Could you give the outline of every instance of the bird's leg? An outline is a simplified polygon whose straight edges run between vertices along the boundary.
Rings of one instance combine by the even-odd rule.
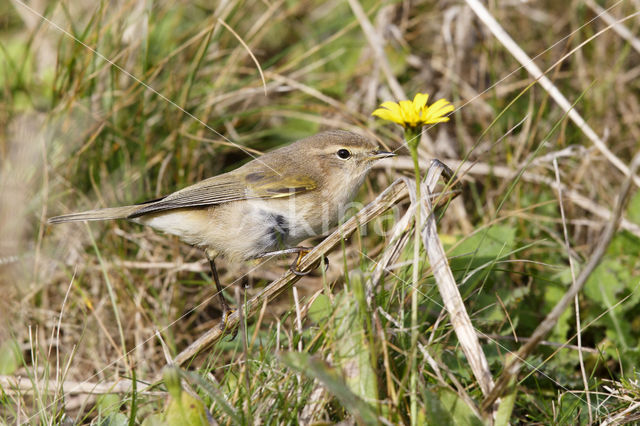
[[[207,258],[209,262],[212,274],[213,279],[216,286],[217,292],[222,308],[222,313],[221,328],[225,329],[228,317],[233,313],[233,311],[228,304],[224,298],[222,286],[221,286],[217,270],[214,259],[207,254]]]
[[[299,268],[302,258],[308,254],[313,248],[307,247],[293,247],[286,249],[263,253],[255,258],[261,258],[287,254],[297,253],[297,257],[292,263],[289,268],[295,275],[302,276],[308,275],[311,271],[311,270],[316,268],[321,264],[322,259],[312,268],[306,272],[302,272]],[[329,261],[327,257],[323,256],[325,263],[325,272],[328,267]]]

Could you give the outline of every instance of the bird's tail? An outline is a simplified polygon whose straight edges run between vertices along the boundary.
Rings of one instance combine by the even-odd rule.
[[[143,205],[132,205],[128,206],[100,209],[68,214],[54,217],[48,219],[46,223],[53,224],[77,221],[93,221],[102,220],[121,219],[126,218],[145,206]]]

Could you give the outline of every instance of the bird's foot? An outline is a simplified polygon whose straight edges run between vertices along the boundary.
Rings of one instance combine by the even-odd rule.
[[[230,331],[228,321],[230,316],[236,312],[227,305],[223,307],[223,311],[220,323],[219,324],[220,329],[224,332],[226,331]],[[236,337],[238,333],[238,328],[239,327],[235,326],[232,332],[230,341],[233,341]]]
[[[325,268],[324,271],[326,272],[329,266],[329,260],[327,256],[323,256],[306,271],[301,271],[299,267],[303,257],[307,255],[311,250],[306,249],[298,251],[298,256],[290,266],[290,271],[296,275],[301,276],[305,276],[309,274],[321,265],[324,259]]]
[[[286,249],[262,253],[254,258],[262,258],[296,253],[297,254],[296,258],[289,267],[289,270],[296,275],[301,276],[306,276],[313,270],[319,267],[322,262],[322,258],[324,258],[325,266],[325,271],[327,270],[329,263],[328,258],[324,256],[308,269],[308,271],[300,271],[300,265],[303,259],[314,248],[306,247],[294,247]]]

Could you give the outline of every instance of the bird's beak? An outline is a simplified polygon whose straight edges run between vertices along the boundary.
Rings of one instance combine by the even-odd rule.
[[[373,151],[371,156],[368,157],[369,160],[377,160],[396,156],[396,154],[394,153],[385,151],[377,150],[378,151]]]

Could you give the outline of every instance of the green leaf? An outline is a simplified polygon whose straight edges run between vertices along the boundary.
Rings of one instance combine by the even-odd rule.
[[[510,421],[513,410],[514,405],[516,398],[517,391],[516,386],[511,386],[511,391],[502,397],[497,411],[494,426],[506,426],[510,425]],[[512,378],[512,383],[515,383],[515,378]]]
[[[318,323],[322,323],[330,315],[331,311],[331,302],[328,296],[324,294],[319,294],[313,302],[308,311],[308,315],[313,322]]]
[[[607,256],[591,275],[585,285],[584,292],[585,296],[599,307],[592,317],[605,310],[607,314],[598,321],[604,326],[607,338],[613,345],[607,345],[605,350],[608,355],[621,361],[625,370],[636,365],[631,359],[636,351],[637,332],[633,329],[632,324],[637,317],[636,311],[639,298],[638,292],[637,271],[637,259],[632,256],[628,256],[623,249],[625,244],[621,239],[615,238],[616,244],[611,246]],[[620,303],[618,303],[627,296],[631,296]],[[626,355],[620,358],[621,353]]]
[[[640,191],[636,191],[629,201],[626,214],[627,218],[631,221],[637,223],[635,224],[640,224]]]
[[[496,225],[474,234],[460,243],[451,253],[451,257],[460,256],[468,256],[473,255],[479,259],[494,259],[501,255],[503,255],[513,248],[515,244],[516,229],[512,227],[501,225]]]
[[[564,311],[560,316],[555,326],[549,339],[557,341],[564,341],[567,337],[570,329],[573,324],[572,320],[573,316],[573,309],[569,308]],[[549,313],[553,308],[564,295],[566,292],[568,287],[563,287],[559,285],[549,284],[544,293],[545,305]]]
[[[427,412],[427,417],[429,420],[429,424],[440,426],[453,424],[453,420],[449,412],[442,403],[439,396],[436,392],[429,390],[425,390],[423,393],[423,398]]]
[[[97,399],[96,405],[100,414],[104,416],[109,416],[119,412],[122,401],[119,395],[115,394],[103,394],[105,395],[100,395]]]
[[[162,415],[158,414],[151,414],[145,418],[141,425],[144,426],[169,426],[164,420]]]
[[[515,246],[515,239],[516,231],[514,227],[496,225],[481,231],[460,242],[450,253],[450,265],[458,282],[463,279],[467,279],[468,284],[472,284],[483,278],[489,272],[493,269],[492,262],[508,256]],[[470,272],[482,267],[482,272],[476,271],[474,275],[469,280],[467,276]]]
[[[444,409],[449,415],[452,421],[448,424],[459,426],[479,426],[484,425],[484,422],[475,414],[473,409],[467,405],[467,403],[455,393],[447,389],[441,389],[439,392],[439,399]],[[431,424],[438,424],[437,421]]]
[[[350,274],[350,286],[355,290],[351,292],[344,291],[336,300],[337,304],[335,319],[336,329],[334,353],[336,366],[340,367],[346,382],[351,391],[366,401],[376,401],[378,395],[376,375],[371,362],[371,349],[367,340],[362,315],[360,315],[359,308],[364,302],[364,289],[363,278],[361,274]],[[362,304],[353,297],[359,294],[363,297]]]
[[[119,413],[114,413],[110,414],[99,423],[100,426],[128,426],[129,421],[126,415],[118,412]]]
[[[199,426],[208,426],[210,415],[203,403],[198,397],[182,389],[181,382],[181,375],[180,370],[176,367],[167,367],[162,375],[170,395],[168,405],[165,411],[165,421],[170,425]]]
[[[587,296],[592,300],[597,302],[604,307],[611,307],[617,300],[617,294],[626,287],[622,276],[624,273],[623,267],[618,260],[605,258],[602,262],[593,272],[585,284],[584,291]]]
[[[216,386],[212,382],[193,372],[187,371],[183,371],[182,374],[193,384],[198,384],[216,403],[219,409],[229,416],[232,423],[235,424],[241,424],[242,419],[235,409],[228,402],[223,392]]]
[[[4,342],[0,346],[0,374],[6,375],[14,373],[20,364],[21,357],[19,347],[15,340],[11,339]]]

